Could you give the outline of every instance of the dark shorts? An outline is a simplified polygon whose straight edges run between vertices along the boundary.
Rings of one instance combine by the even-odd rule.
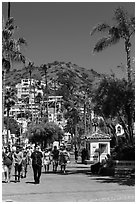
[[[22,164],[19,164],[15,163],[15,171],[21,172],[22,168]]]

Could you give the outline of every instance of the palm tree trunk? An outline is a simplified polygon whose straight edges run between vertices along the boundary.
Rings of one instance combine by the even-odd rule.
[[[30,87],[29,93],[30,91],[29,96],[29,100],[31,105],[31,109],[32,119],[33,121],[33,114],[32,107],[32,103],[31,90],[31,70],[30,73],[30,85],[29,89]]]
[[[130,51],[130,44],[129,39],[125,41],[125,47],[127,58],[127,67],[128,81],[129,85],[131,85],[131,64]]]
[[[86,121],[86,102],[84,100],[84,134],[86,135],[87,134]]]
[[[37,122],[36,111],[37,113],[36,109],[35,96],[35,83],[33,87],[34,95],[34,100],[35,112],[35,119]]]
[[[46,110],[47,120],[48,122],[48,89],[47,76],[47,70],[45,70],[45,79],[46,87],[46,91],[45,91],[47,103],[46,104]]]
[[[10,17],[10,6],[11,6],[9,1],[8,4],[8,20]]]
[[[7,139],[6,137],[7,140],[6,142],[8,147],[9,143],[9,113],[10,109],[8,107],[7,110]]]
[[[5,85],[6,71],[4,67],[3,71],[4,69],[3,74],[3,95],[2,108],[2,130],[4,130],[4,111],[5,97]]]
[[[78,133],[77,126],[77,122],[75,125],[75,146],[77,146],[77,141]]]

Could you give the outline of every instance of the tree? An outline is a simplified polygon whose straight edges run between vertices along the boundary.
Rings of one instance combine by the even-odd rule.
[[[42,143],[44,139],[44,137],[46,134],[45,130],[43,126],[44,125],[43,123],[37,124],[31,123],[28,128],[27,134],[28,132],[27,136],[28,134],[28,139],[33,143],[37,144],[38,143],[42,144]]]
[[[42,67],[41,68],[44,73],[45,77],[45,83],[46,85],[44,91],[43,103],[44,105],[44,99],[45,97],[47,102],[46,103],[46,112],[47,122],[48,120],[48,93],[49,95],[48,90],[49,92],[48,87],[47,74],[49,68],[51,67],[50,64],[46,64],[48,65],[44,64],[40,66]]]
[[[117,79],[113,76],[114,77],[104,77],[99,86],[95,91],[93,96],[94,108],[95,113],[102,116],[105,119],[111,119],[111,121],[116,118],[118,119],[119,123],[123,126],[125,134],[127,140],[131,145],[134,141],[133,136],[133,132],[134,126],[133,122],[135,119],[135,100],[134,85],[133,83],[131,88],[131,85],[129,88],[128,83],[125,79]]]
[[[116,23],[116,25],[111,26],[105,23],[98,24],[98,25],[93,28],[91,32],[91,37],[95,32],[99,31],[100,32],[107,32],[109,36],[101,38],[96,44],[94,48],[94,52],[99,52],[106,48],[107,47],[112,45],[120,41],[121,39],[124,40],[125,48],[127,59],[127,69],[128,79],[128,83],[131,84],[131,73],[132,75],[131,66],[131,59],[130,55],[131,45],[131,38],[132,36],[135,32],[135,17],[129,15],[125,10],[120,7],[116,9],[114,13],[114,19]]]
[[[5,102],[4,106],[7,110],[7,145],[8,143],[9,137],[8,133],[9,127],[9,114],[11,107],[15,105],[16,97],[16,95],[14,89],[8,89],[10,90],[6,90],[5,95],[5,97],[4,102]]]
[[[11,118],[9,118],[9,129],[12,135],[13,134],[20,134],[20,127],[15,119]],[[7,126],[7,117],[5,117],[4,120],[5,125]]]
[[[46,122],[45,124],[45,121],[41,121],[41,123],[37,124],[31,123],[28,129],[28,137],[31,142],[36,144],[37,143],[41,144],[41,145],[43,148],[52,143],[56,140],[56,141],[60,141],[62,138],[64,133],[59,126],[52,122]]]
[[[42,118],[42,105],[41,105],[43,97],[41,93],[39,92],[35,97],[34,99],[35,103],[35,104],[39,105],[40,115]]]
[[[16,40],[14,37],[15,30],[18,28],[14,25],[14,20],[11,16],[6,22],[7,23],[3,23],[2,36],[2,59],[3,61],[6,60],[9,62],[10,68],[12,67],[12,63],[13,61],[17,61],[25,63],[25,56],[21,54],[21,49],[20,49],[23,44],[26,45],[26,42],[24,38],[20,38]]]
[[[25,42],[24,38],[20,38],[16,40],[14,37],[14,33],[17,27],[14,24],[14,19],[9,17],[5,24],[4,20],[3,19],[2,32],[2,60],[3,78],[3,118],[4,116],[4,107],[5,101],[4,103],[5,95],[5,82],[6,74],[12,67],[12,63],[13,61],[17,61],[25,63],[25,58],[23,54],[22,56],[21,50],[22,49],[20,49],[23,44],[26,44],[26,40]]]
[[[31,103],[31,107],[32,117],[33,118],[32,104],[32,83],[31,85],[32,81],[32,72],[34,68],[34,63],[29,61],[28,66],[27,64],[26,70],[28,71],[29,75],[30,84],[29,87],[29,102]]]
[[[46,122],[44,128],[46,133],[47,141],[46,141],[50,146],[50,143],[53,143],[55,141],[59,141],[59,142],[61,141],[64,134],[64,132],[56,123],[52,122]]]

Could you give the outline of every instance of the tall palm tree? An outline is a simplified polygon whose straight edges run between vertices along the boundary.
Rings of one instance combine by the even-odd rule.
[[[29,85],[29,101],[31,105],[31,110],[32,118],[33,120],[33,116],[32,103],[32,72],[34,68],[34,62],[30,62],[29,60],[28,67],[27,65],[26,69],[29,73],[29,80],[30,84]]]
[[[14,33],[16,29],[16,27],[14,24],[14,19],[12,18],[8,18],[8,19],[5,23],[3,18],[2,31],[2,60],[3,78],[3,129],[4,127],[4,112],[5,88],[5,80],[7,71],[9,71],[12,67],[12,62],[15,61],[21,62],[25,63],[25,56],[21,54],[21,49],[20,49],[23,44],[27,45],[26,44],[26,40],[25,42],[24,38],[20,38],[16,40],[14,37]],[[8,139],[8,134],[7,137]]]
[[[111,26],[105,23],[101,23],[94,27],[93,28],[90,34],[91,34],[91,36],[96,32],[108,32],[108,36],[106,36],[100,39],[96,44],[93,50],[95,52],[99,52],[103,50],[103,49],[116,43],[120,41],[121,39],[124,40],[125,48],[127,59],[127,69],[128,81],[130,85],[131,83],[131,58],[130,54],[131,48],[131,38],[132,36],[135,32],[135,17],[129,15],[123,8],[120,7],[116,9],[114,13],[114,19],[116,23],[115,25]]]
[[[45,64],[41,65],[41,67],[42,71],[44,71],[45,78],[45,82],[46,86],[44,91],[44,95],[43,100],[45,96],[47,102],[46,105],[46,109],[47,121],[48,119],[48,108],[49,110],[48,105],[48,82],[47,77],[48,69],[50,68],[50,64]],[[44,103],[44,100],[43,101]]]

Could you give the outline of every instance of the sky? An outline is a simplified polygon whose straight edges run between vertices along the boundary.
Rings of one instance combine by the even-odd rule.
[[[124,42],[122,41],[116,45],[110,47],[99,53],[93,54],[92,50],[97,41],[106,34],[96,34],[91,37],[90,32],[94,26],[101,22],[105,22],[113,25],[114,21],[112,20],[115,9],[121,6],[127,10],[131,14],[135,15],[135,6],[134,2],[66,2],[11,2],[11,16],[15,19],[15,23],[18,27],[15,37],[24,37],[28,43],[27,47],[23,47],[22,51],[27,58],[33,62],[36,66],[40,66],[41,64],[48,63],[52,62],[56,60],[58,61],[71,62],[87,69],[93,69],[99,73],[110,73],[111,70],[117,74],[121,74],[121,71],[116,67],[122,64],[126,65],[126,56],[124,48]],[[7,2],[2,2],[2,14],[5,20],[7,17]],[[132,40],[132,58],[134,58],[135,48],[134,37]],[[134,67],[134,61],[133,64]]]

